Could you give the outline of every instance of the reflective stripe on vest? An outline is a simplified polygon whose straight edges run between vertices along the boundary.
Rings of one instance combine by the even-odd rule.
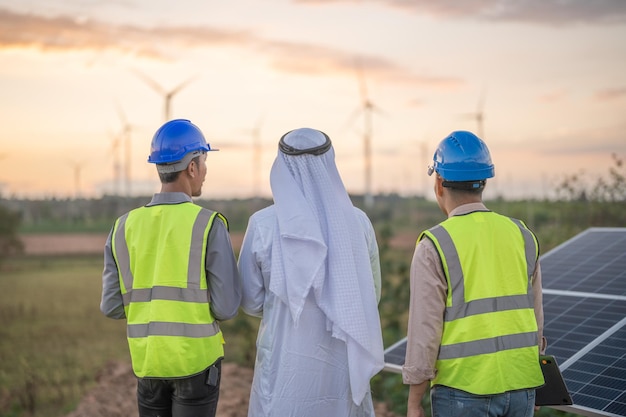
[[[448,283],[448,297],[444,314],[444,325],[441,343],[436,365],[438,374],[431,383],[445,385],[479,395],[486,395],[539,386],[543,381],[538,363],[538,340],[532,286],[532,276],[537,264],[538,246],[534,236],[521,221],[489,212],[477,212],[475,217],[459,216],[434,227],[420,235],[418,241],[427,236],[432,240],[440,256]],[[484,230],[492,230],[502,238],[507,229],[518,228],[522,238],[516,237],[524,245],[522,258],[522,248],[518,245],[518,254],[510,258],[499,258],[500,267],[487,268],[483,272],[488,271],[515,274],[525,266],[526,282],[517,281],[514,288],[526,290],[524,294],[500,295],[483,286],[488,282],[498,282],[498,276],[487,277],[483,280],[474,281],[468,293],[463,270],[471,269],[476,274],[476,268],[469,265],[484,258],[473,258],[474,251],[479,251],[480,242],[463,241],[474,237],[477,232],[477,238],[489,239],[490,235],[479,233]],[[452,235],[457,236],[464,262],[470,262],[464,267]],[[510,376],[502,366],[517,370]],[[511,270],[502,265],[511,261]],[[466,294],[473,294],[472,299],[466,299]]]
[[[531,232],[527,229],[516,219],[511,219],[520,229],[524,238],[528,277],[528,294],[488,298],[466,302],[464,296],[465,292],[463,272],[456,248],[448,232],[440,224],[429,230],[437,240],[442,251],[444,252],[450,281],[452,288],[452,306],[447,306],[445,314],[445,320],[450,321],[467,316],[497,311],[501,311],[524,308],[533,308],[533,301],[531,277],[536,265],[536,244]]]
[[[113,240],[114,255],[118,266],[122,296],[128,320],[127,333],[136,376],[175,377],[186,376],[203,370],[223,354],[223,341],[218,323],[210,314],[210,297],[205,274],[205,242],[215,217],[219,216],[228,228],[227,220],[218,213],[193,205],[178,205],[166,207],[144,207],[120,217],[116,225]],[[143,229],[150,230],[152,210],[161,210],[162,218],[167,218],[164,229],[170,235],[189,240],[187,258],[181,257],[177,259],[187,263],[185,275],[162,280],[172,282],[172,286],[157,285],[147,288],[134,288],[149,285],[151,280],[143,268],[143,284],[135,282],[134,271],[138,271],[138,263],[149,266],[156,260],[156,252],[148,252],[147,259],[134,259],[131,265],[127,227],[129,215],[133,216],[135,227],[138,231],[133,240],[137,240]],[[172,232],[172,218],[181,214],[192,228],[185,233]],[[170,320],[169,310],[180,316],[166,322],[154,316],[149,307],[150,303],[157,303],[167,309],[159,317]],[[187,346],[187,354],[170,361],[163,357],[167,349],[178,352],[181,345]],[[181,211],[174,214],[170,210]]]
[[[196,302],[206,301],[207,291],[197,291],[200,287],[200,281],[202,274],[200,268],[205,267],[202,263],[203,255],[202,251],[204,230],[211,225],[216,215],[228,226],[227,220],[219,213],[201,209],[193,225],[188,271],[188,287],[183,289],[164,287],[160,289],[156,287],[152,289],[140,289],[124,294],[124,305],[134,301],[148,301],[155,298],[160,299]],[[129,213],[125,213],[118,221],[115,236],[116,258],[126,291],[133,288],[133,279],[125,233],[125,224]],[[182,290],[175,293],[169,292],[173,290]],[[138,294],[133,299],[133,292]]]

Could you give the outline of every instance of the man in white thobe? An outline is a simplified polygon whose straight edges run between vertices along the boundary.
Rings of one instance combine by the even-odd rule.
[[[249,221],[238,262],[243,288],[242,309],[248,314],[262,318],[257,339],[257,352],[248,417],[306,417],[375,417],[370,388],[370,379],[384,367],[382,336],[378,311],[381,283],[378,248],[372,224],[364,212],[353,206],[335,165],[332,143],[323,132],[305,127],[286,133],[280,140],[278,154],[272,167],[270,178],[274,204],[253,214]]]

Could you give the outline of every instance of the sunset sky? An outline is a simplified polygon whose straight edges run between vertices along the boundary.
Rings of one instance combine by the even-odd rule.
[[[152,135],[164,121],[165,94],[178,88],[170,101],[170,118],[188,118],[202,129],[211,146],[222,149],[209,155],[203,198],[248,197],[257,191],[270,197],[269,172],[281,134],[300,126],[324,130],[333,140],[338,166],[349,193],[364,192],[363,136],[365,132],[363,102],[368,99],[374,106],[371,129],[373,192],[431,195],[431,180],[425,170],[439,141],[455,129],[479,131],[476,113],[483,114],[482,132],[496,166],[496,177],[489,183],[487,196],[502,195],[513,198],[550,196],[562,178],[578,173],[591,182],[614,166],[612,154],[626,160],[626,1],[620,0],[235,0],[150,0],[0,0],[0,195],[7,197],[96,197],[106,193],[150,194],[159,189],[155,168],[146,162]],[[261,142],[259,172],[255,170],[254,138]]]

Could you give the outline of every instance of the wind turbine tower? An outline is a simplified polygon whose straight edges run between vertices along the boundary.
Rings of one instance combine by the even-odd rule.
[[[476,133],[481,139],[485,140],[484,133],[484,106],[486,95],[486,88],[483,88],[480,95],[475,112],[467,114],[468,117],[473,118],[476,122],[477,129]]]
[[[372,162],[371,153],[372,131],[372,115],[375,108],[368,95],[365,79],[360,64],[357,68],[357,73],[359,85],[359,89],[361,100],[361,110],[363,113],[364,124],[363,137],[364,161],[364,180],[365,184],[364,195],[364,204],[366,208],[373,208],[374,200],[372,193]]]
[[[111,153],[113,161],[113,176],[112,191],[115,196],[119,196],[120,192],[120,188],[122,169],[120,154],[120,143],[122,138],[120,134],[108,132],[111,140]]]
[[[251,131],[253,146],[253,198],[260,198],[260,181],[261,161],[262,147],[260,134],[261,122],[259,121],[255,127]]]
[[[124,147],[124,176],[125,196],[131,196],[131,163],[132,159],[131,155],[132,151],[131,142],[131,133],[132,127],[129,123],[121,107],[118,105],[117,107],[120,120],[122,124],[121,131],[119,139],[122,143]]]
[[[72,166],[73,171],[74,189],[74,198],[76,199],[80,197],[81,193],[80,189],[81,175],[83,165],[84,164],[73,161],[69,161],[68,164]]]
[[[421,165],[425,170],[428,165],[429,158],[428,151],[428,143],[425,139],[419,143],[420,153]],[[421,194],[425,199],[427,195],[427,178],[425,175],[421,175]]]

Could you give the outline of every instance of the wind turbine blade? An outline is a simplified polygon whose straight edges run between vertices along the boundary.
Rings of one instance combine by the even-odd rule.
[[[469,113],[463,113],[458,116],[460,117],[470,119],[477,119],[478,115],[478,113],[473,112]]]
[[[372,111],[373,112],[379,115],[387,117],[390,115],[386,112],[380,107],[370,102],[370,108]]]
[[[361,62],[357,57],[356,64],[356,72],[359,91],[362,103],[365,107],[369,105],[369,100],[367,91],[367,87]]]
[[[180,91],[194,81],[199,78],[199,74],[195,76],[191,77],[185,81],[181,83],[176,87],[170,91],[168,95],[172,96]]]
[[[157,92],[162,95],[166,95],[166,92],[162,86],[152,79],[143,73],[133,68],[132,72]]]
[[[357,107],[351,114],[341,128],[342,131],[353,125],[356,119],[363,113],[363,108],[361,107]]]

